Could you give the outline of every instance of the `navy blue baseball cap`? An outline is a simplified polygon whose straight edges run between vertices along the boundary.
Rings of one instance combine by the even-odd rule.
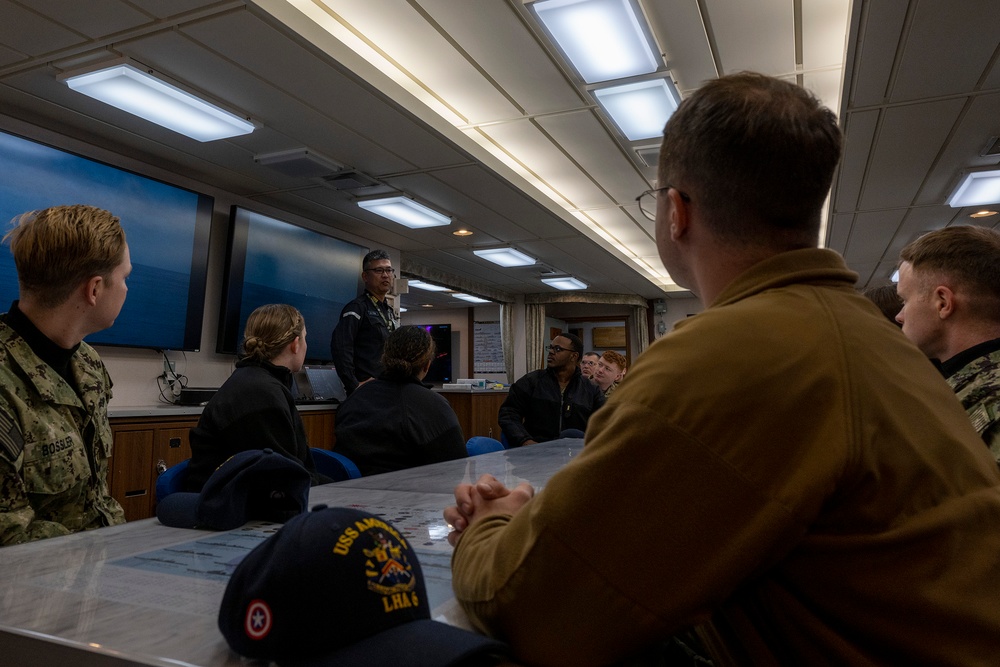
[[[282,667],[371,667],[374,663],[400,667],[439,667],[474,664],[508,655],[504,643],[431,619],[423,575],[415,553],[406,538],[395,528],[376,515],[353,508],[329,508],[322,505],[287,522],[278,532],[260,544],[237,565],[223,597],[217,623],[230,648],[246,657],[273,661]]]
[[[219,466],[208,479],[200,493],[177,492],[167,496],[157,504],[156,515],[162,524],[173,527],[229,530],[239,527],[251,520],[264,520],[282,523],[306,510],[311,479],[309,472],[300,462],[268,449],[248,450],[235,454]]]

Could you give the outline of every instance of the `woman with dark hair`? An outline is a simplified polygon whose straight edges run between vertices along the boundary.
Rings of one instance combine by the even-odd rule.
[[[363,383],[338,408],[336,416],[336,451],[352,459],[364,476],[465,457],[467,453],[463,435],[455,413],[446,399],[430,390],[421,382],[429,370],[435,354],[434,343],[429,333],[419,326],[404,326],[392,332],[386,341],[382,358],[383,371],[377,379]]]
[[[313,475],[313,485],[330,481],[316,472],[303,425],[291,392],[293,373],[299,371],[303,365],[307,349],[305,320],[296,308],[282,303],[259,306],[248,318],[244,332],[243,353],[233,373],[206,405],[197,425],[190,433],[192,455],[184,481],[184,490],[199,491],[215,469],[234,454],[247,450],[268,448],[303,464]]]

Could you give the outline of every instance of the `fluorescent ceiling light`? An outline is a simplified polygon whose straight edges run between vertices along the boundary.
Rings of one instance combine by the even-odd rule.
[[[547,0],[534,3],[533,8],[562,51],[587,83],[592,83],[651,73],[658,68],[657,57],[650,45],[643,27],[643,20],[630,0]]]
[[[203,142],[249,134],[255,129],[254,123],[224,110],[156,77],[149,71],[142,70],[127,62],[119,60],[95,70],[60,75],[59,79],[66,83],[71,89],[171,130]]]
[[[461,293],[456,293],[451,295],[455,298],[473,303],[477,303],[481,304],[488,303],[492,303],[488,300],[467,294]]]
[[[412,279],[408,281],[408,286],[427,291],[440,292],[450,291],[449,288]]]
[[[407,197],[401,196],[392,197],[363,200],[357,202],[359,206],[378,215],[410,228],[423,228],[449,225],[452,219]]]
[[[575,290],[586,289],[588,285],[573,277],[569,276],[563,276],[565,277],[546,278],[542,278],[541,281],[546,284],[560,290]]]
[[[672,91],[673,85],[664,78],[658,78],[640,82],[600,89],[592,90],[597,100],[630,142],[662,136],[665,124],[678,106],[677,96]]]
[[[496,248],[498,249],[475,250],[472,252],[479,257],[505,267],[529,266],[535,264],[537,260],[525,254],[511,248]]]
[[[965,175],[962,181],[947,201],[949,206],[958,208],[969,206],[977,206],[1000,203],[1000,170],[994,169],[992,170],[971,172]]]

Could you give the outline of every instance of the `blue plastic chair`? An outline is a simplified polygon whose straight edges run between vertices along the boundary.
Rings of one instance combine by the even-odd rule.
[[[167,496],[182,489],[190,459],[187,459],[163,471],[157,478],[155,488],[155,493],[156,501],[160,502]]]
[[[467,451],[469,456],[474,456],[482,454],[504,450],[503,444],[499,441],[492,438],[481,436],[474,436],[467,441],[466,445]]]
[[[347,457],[334,451],[317,448],[311,448],[313,459],[317,472],[335,481],[360,478],[362,475],[356,464]]]

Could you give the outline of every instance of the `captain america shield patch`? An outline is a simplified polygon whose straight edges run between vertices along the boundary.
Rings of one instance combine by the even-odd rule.
[[[267,603],[262,600],[254,600],[248,605],[245,621],[245,631],[248,637],[255,640],[261,640],[267,636],[272,626],[272,613]]]

